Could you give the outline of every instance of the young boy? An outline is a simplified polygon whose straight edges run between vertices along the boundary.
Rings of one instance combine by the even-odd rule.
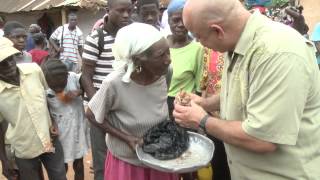
[[[18,56],[15,57],[17,63],[28,63],[32,62],[32,58],[30,54],[24,50],[26,45],[27,33],[25,26],[20,23],[16,21],[9,21],[5,24],[4,29],[4,37],[8,38],[9,39],[13,42],[15,48],[21,52]]]
[[[39,171],[42,162],[46,169],[50,180],[66,180],[66,173],[64,168],[63,153],[61,145],[57,137],[50,137],[50,133],[57,136],[57,130],[53,128],[47,105],[45,94],[46,84],[43,74],[39,66],[33,63],[25,63],[17,65],[14,57],[19,51],[13,47],[13,43],[8,38],[1,38],[0,43],[0,122],[6,121],[9,125],[6,134],[6,138],[10,143],[15,155],[15,160],[18,166],[21,180],[40,180],[41,178]],[[4,149],[4,132],[0,128],[0,158],[2,162],[4,173],[7,177],[11,174],[10,170],[11,168]]]

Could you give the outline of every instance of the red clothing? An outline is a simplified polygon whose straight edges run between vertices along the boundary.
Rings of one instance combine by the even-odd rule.
[[[38,65],[42,65],[41,64],[45,58],[49,55],[47,51],[38,49],[33,49],[28,52],[32,55],[32,62],[34,62],[38,64]]]
[[[162,172],[154,169],[140,166],[137,166],[133,165],[121,160],[114,156],[109,152],[108,151],[105,162],[104,179],[119,180],[179,180],[179,178],[177,174],[173,173]]]

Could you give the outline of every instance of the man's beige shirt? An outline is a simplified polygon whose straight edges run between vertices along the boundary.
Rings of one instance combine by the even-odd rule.
[[[0,122],[6,120],[9,124],[6,137],[14,151],[15,155],[20,158],[27,159],[36,157],[45,152],[49,152],[51,150],[52,146],[49,129],[51,125],[50,115],[48,111],[45,93],[46,83],[42,72],[39,66],[33,63],[17,64],[20,74],[20,86],[12,85],[0,80]]]
[[[312,44],[294,30],[287,26],[274,22],[256,12],[249,19],[234,51],[225,54],[225,67],[222,78],[221,103],[221,118],[227,120],[242,120],[242,128],[249,135],[258,139],[271,142],[277,145],[277,150],[272,153],[260,154],[227,144],[226,148],[232,179],[237,180],[320,180],[320,75]]]

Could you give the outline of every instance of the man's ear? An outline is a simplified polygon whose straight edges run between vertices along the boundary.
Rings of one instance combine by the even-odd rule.
[[[221,26],[215,24],[211,24],[210,27],[211,31],[212,31],[216,34],[217,38],[222,40],[224,37],[225,32],[224,31]]]

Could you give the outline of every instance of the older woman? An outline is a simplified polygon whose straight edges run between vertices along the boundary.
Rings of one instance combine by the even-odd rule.
[[[105,130],[108,134],[106,137],[106,143],[109,150],[105,164],[105,179],[130,180],[150,180],[154,179],[169,180],[174,180],[178,179],[177,175],[168,173],[160,172],[156,170],[144,167],[138,159],[134,149],[148,129],[165,120],[168,119],[168,111],[166,102],[167,94],[166,80],[164,76],[167,72],[170,61],[169,48],[167,42],[156,28],[150,25],[139,23],[134,23],[121,29],[120,29],[115,40],[113,51],[116,60],[114,64],[115,71],[107,76],[99,90],[89,103],[89,108],[87,112],[87,116],[92,122]]]
[[[173,110],[173,105],[174,97],[182,90],[188,92],[201,92],[200,85],[202,74],[202,63],[204,52],[204,50],[200,43],[196,42],[188,35],[188,31],[185,27],[183,23],[182,15],[182,11],[186,0],[172,0],[168,6],[169,24],[172,34],[167,37],[169,43],[170,49],[171,58],[172,62],[173,74],[168,94],[168,101],[170,116]]]

